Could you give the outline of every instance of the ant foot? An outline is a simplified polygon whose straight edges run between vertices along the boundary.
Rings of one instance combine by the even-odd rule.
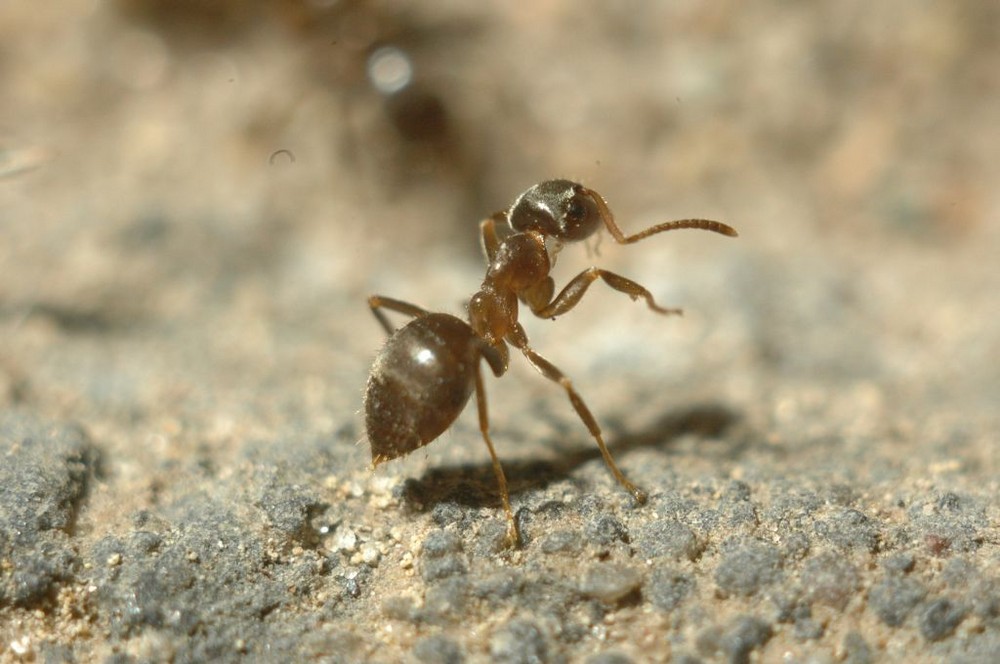
[[[512,549],[520,549],[522,545],[520,534],[515,521],[512,519],[508,519],[508,526],[505,539],[508,547]]]

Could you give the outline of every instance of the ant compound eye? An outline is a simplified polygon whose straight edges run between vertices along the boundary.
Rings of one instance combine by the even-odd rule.
[[[565,201],[563,208],[563,217],[561,225],[560,239],[567,241],[578,241],[590,236],[596,231],[600,223],[600,214],[592,197],[586,190],[581,191],[575,189]]]
[[[586,206],[575,196],[567,202],[565,215],[569,221],[580,221],[586,213]]]

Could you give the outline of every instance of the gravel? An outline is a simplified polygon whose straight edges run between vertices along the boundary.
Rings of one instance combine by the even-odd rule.
[[[100,454],[79,427],[46,423],[24,412],[0,412],[0,560],[4,561],[0,574],[0,608],[7,605],[25,608],[39,608],[54,601],[60,587],[76,578],[81,562],[72,541],[81,506],[99,468]]]
[[[869,590],[868,597],[868,604],[885,624],[891,627],[899,627],[919,603],[923,600],[927,593],[926,588],[915,579],[890,577],[884,579]]]
[[[723,593],[747,596],[752,596],[782,578],[782,559],[778,547],[762,542],[747,542],[732,545],[722,556],[714,575],[717,586]]]
[[[898,0],[867,14],[861,30],[852,5],[755,3],[718,13],[698,3],[542,3],[524,8],[498,3],[216,3],[124,1],[37,8],[29,3],[0,3],[3,91],[0,133],[0,660],[107,662],[299,661],[731,662],[992,662],[1000,648],[999,456],[1000,320],[995,314],[1000,125],[994,121],[1000,70],[991,3],[909,3]],[[573,380],[623,473],[649,493],[643,506],[621,488],[561,386],[538,375],[515,349],[502,379],[483,368],[491,433],[525,545],[513,551],[474,403],[436,441],[373,469],[360,409],[367,372],[386,334],[365,303],[372,292],[459,315],[485,275],[478,223],[537,180],[565,175],[601,191],[626,234],[672,218],[711,217],[737,226],[739,239],[683,230],[622,247],[609,237],[561,247],[552,274],[556,291],[595,264],[643,284],[661,305],[684,307],[684,317],[657,315],[598,279],[573,310],[544,321],[517,303],[530,345]],[[410,82],[389,93],[381,65]]]

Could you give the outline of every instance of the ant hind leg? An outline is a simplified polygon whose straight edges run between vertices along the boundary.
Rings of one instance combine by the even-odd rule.
[[[429,312],[415,305],[399,300],[378,295],[373,295],[368,298],[368,302],[373,314],[389,335],[393,335],[394,329],[382,309],[386,309],[416,318],[427,315]]]
[[[570,379],[558,368],[531,348],[528,343],[526,335],[521,325],[517,324],[508,340],[520,350],[535,369],[545,377],[562,386],[575,410],[588,429],[598,446],[604,461],[620,485],[629,492],[637,503],[644,504],[647,499],[647,493],[629,481],[618,467],[606,445],[599,425],[582,398],[574,388]]]
[[[509,500],[509,492],[506,477],[492,443],[489,433],[487,402],[482,375],[481,366],[477,361],[475,373],[475,382],[477,405],[479,420],[479,427],[490,454],[494,471],[497,481],[501,500],[508,523],[507,538],[509,543],[514,547],[520,547],[520,536]]]

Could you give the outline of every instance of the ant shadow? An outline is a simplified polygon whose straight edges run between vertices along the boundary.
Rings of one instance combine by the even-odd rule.
[[[441,504],[450,503],[469,508],[500,507],[500,501],[492,464],[485,462],[478,464],[466,464],[438,466],[427,471],[418,479],[408,479],[404,484],[402,494],[403,501],[414,511],[422,512]],[[741,418],[735,411],[719,404],[705,403],[666,413],[641,431],[622,433],[607,441],[607,447],[615,458],[630,450],[646,447],[660,447],[683,435],[691,434],[706,438],[719,437],[734,426]],[[510,462],[501,459],[508,481],[511,497],[529,488],[544,488],[555,482],[567,479],[579,467],[601,457],[598,447],[592,440],[587,439],[574,449],[563,451],[558,458],[549,460],[521,460]],[[724,456],[730,458],[739,456],[747,443],[734,441],[725,449]],[[609,473],[609,482],[614,481]]]

